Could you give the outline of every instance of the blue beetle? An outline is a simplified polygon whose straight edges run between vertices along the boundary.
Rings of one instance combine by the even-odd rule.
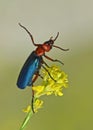
[[[52,48],[53,47],[60,49],[64,51],[70,50],[68,49],[64,49],[60,47],[54,45],[54,42],[57,38],[59,34],[59,32],[58,32],[56,37],[53,40],[52,37],[47,41],[42,44],[36,44],[34,41],[32,34],[28,31],[26,27],[25,27],[19,23],[19,24],[22,28],[26,30],[26,31],[29,35],[31,39],[34,46],[37,46],[36,50],[33,51],[27,59],[22,68],[19,75],[17,82],[17,86],[21,89],[23,89],[27,87],[28,86],[32,86],[35,81],[36,80],[39,75],[40,77],[39,71],[42,66],[47,72],[46,66],[45,68],[43,65],[44,63],[47,67],[48,65],[44,62],[43,57],[43,56],[48,59],[54,62],[61,62],[59,63],[63,64],[61,61],[56,59],[56,60],[53,59],[45,55],[45,52],[49,52]],[[48,73],[53,80],[54,80],[49,72]]]

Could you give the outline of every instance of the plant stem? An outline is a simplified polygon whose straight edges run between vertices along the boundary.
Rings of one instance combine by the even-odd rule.
[[[33,112],[34,111],[30,110],[24,120],[19,130],[24,130],[25,127],[33,114]]]

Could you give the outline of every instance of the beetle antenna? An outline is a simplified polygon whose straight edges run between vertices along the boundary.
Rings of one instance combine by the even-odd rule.
[[[68,51],[70,49],[64,49],[58,46],[52,45],[54,47],[64,51]],[[58,31],[57,35],[53,41],[54,41],[58,38],[59,34],[59,33]]]
[[[63,51],[68,51],[70,49],[64,49],[58,46],[53,45],[53,47],[57,48]]]
[[[58,31],[57,35],[53,41],[54,41],[58,38],[59,34],[59,33]]]
[[[53,36],[51,36],[49,40],[52,40]]]
[[[26,27],[25,27],[20,23],[19,22],[20,27],[22,27],[29,35],[31,39],[34,46],[37,46],[39,44],[35,44],[32,34],[28,31]]]

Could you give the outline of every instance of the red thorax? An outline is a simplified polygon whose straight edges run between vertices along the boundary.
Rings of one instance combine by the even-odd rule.
[[[36,50],[35,49],[35,53],[39,56],[41,56],[45,54],[45,52],[49,52],[52,48],[52,44],[54,43],[50,44],[46,42],[42,44],[39,44]]]

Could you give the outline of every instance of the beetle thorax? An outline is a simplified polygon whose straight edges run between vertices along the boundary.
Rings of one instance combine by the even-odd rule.
[[[35,51],[38,56],[40,56],[44,55],[45,52],[48,52],[52,49],[52,45],[48,44],[46,42],[38,46],[36,50]]]
[[[43,47],[41,46],[43,45],[39,45],[35,51],[36,55],[41,56],[45,53],[45,51]]]

